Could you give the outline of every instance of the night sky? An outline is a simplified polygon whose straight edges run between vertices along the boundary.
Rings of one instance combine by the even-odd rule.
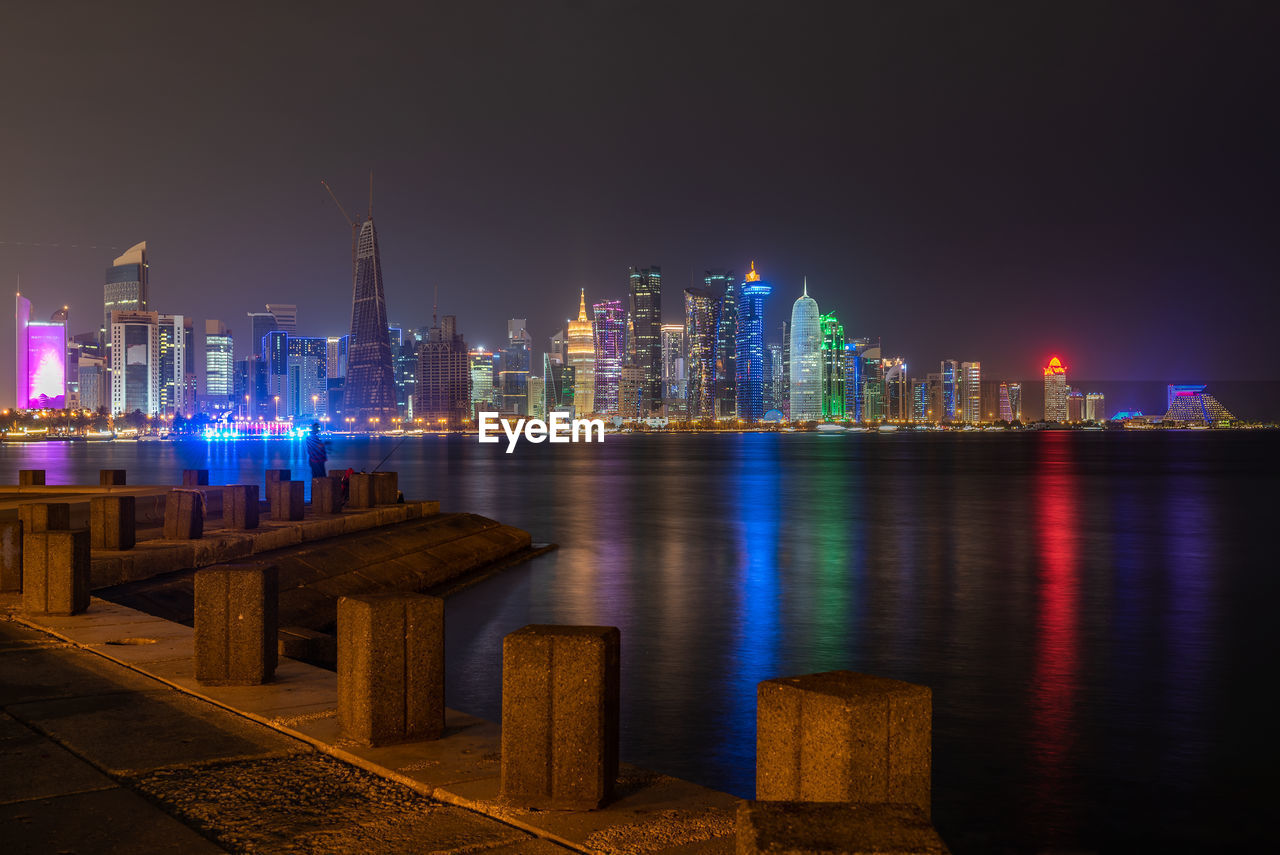
[[[563,3],[204,4],[5,3],[0,18],[0,278],[20,280],[40,319],[69,302],[74,333],[101,322],[103,272],[116,254],[141,239],[150,245],[152,309],[226,321],[248,349],[245,315],[271,302],[298,303],[300,334],[343,334],[350,324],[350,231],[319,183],[327,178],[349,210],[365,210],[371,168],[390,319],[408,327],[430,323],[433,287],[472,345],[496,346],[510,316],[527,317],[538,353],[576,307],[581,285],[591,300],[624,297],[628,265],[662,265],[665,320],[682,320],[682,291],[709,266],[745,271],[751,259],[775,289],[767,313],[772,326],[787,318],[804,276],[822,311],[836,310],[850,335],[877,335],[921,377],[944,357],[982,360],[986,377],[1034,378],[1050,352],[1061,355],[1075,378],[1177,380],[1280,379],[1275,354],[1280,187],[1275,3]],[[1,364],[12,366],[12,325],[0,325]],[[12,368],[0,372],[0,394],[12,395]]]

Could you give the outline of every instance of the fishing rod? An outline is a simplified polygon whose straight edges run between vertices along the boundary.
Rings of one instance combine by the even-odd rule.
[[[404,434],[399,441],[392,449],[379,463],[372,471],[376,473],[398,449],[403,442],[407,439],[408,434]]]

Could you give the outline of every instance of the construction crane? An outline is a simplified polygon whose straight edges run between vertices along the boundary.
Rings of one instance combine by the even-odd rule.
[[[321,179],[321,183],[351,228],[352,238],[352,246],[351,250],[353,293],[355,289],[357,268],[357,245],[360,226],[346,211],[327,181]]]

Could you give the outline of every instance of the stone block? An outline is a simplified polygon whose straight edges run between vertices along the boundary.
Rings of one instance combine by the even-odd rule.
[[[331,668],[336,667],[336,639],[334,635],[299,626],[286,626],[280,628],[278,634],[278,652],[280,656],[326,665]]]
[[[20,469],[18,474],[19,478],[18,483],[19,486],[41,486],[46,485],[46,471],[42,469]]]
[[[202,685],[258,685],[272,680],[278,659],[278,586],[277,567],[265,564],[219,565],[197,570],[195,582],[195,623],[196,679]]]
[[[35,614],[73,615],[86,611],[89,605],[90,563],[90,538],[88,529],[23,532],[23,611]]]
[[[303,481],[283,480],[268,484],[269,492],[268,496],[273,520],[282,521],[298,521],[303,519],[305,507],[305,485]]]
[[[946,855],[949,851],[922,811],[914,805],[894,804],[851,804],[823,802],[770,801],[748,801],[739,803],[736,820],[736,855],[899,855]]]
[[[274,483],[280,481],[287,481],[291,479],[291,469],[267,469],[265,475],[265,482],[268,492],[268,497],[270,494],[270,486]]]
[[[136,498],[132,495],[102,495],[90,497],[90,526],[91,548],[96,549],[126,550],[133,548],[136,542]]]
[[[318,514],[335,514],[341,512],[342,507],[341,484],[340,480],[330,477],[312,478],[312,507],[314,512]]]
[[[348,507],[358,509],[367,509],[375,506],[376,499],[373,476],[369,473],[355,473],[350,477]]]
[[[620,633],[616,627],[530,625],[505,636],[503,644],[500,792],[510,805],[526,808],[587,810],[601,807],[611,798],[618,771]]]
[[[444,729],[444,600],[415,593],[384,593],[339,598],[337,616],[337,669],[339,721],[345,737],[367,745],[380,745],[411,740],[439,739]]]
[[[182,472],[182,487],[197,487],[209,485],[209,470],[205,469],[189,469]]]
[[[126,486],[126,470],[120,469],[101,469],[99,486]]]
[[[164,527],[164,540],[182,540],[199,539],[203,537],[204,497],[199,490],[174,488],[166,497]]]
[[[17,592],[22,590],[22,525],[19,519],[0,520],[0,592]]]
[[[18,510],[19,519],[22,523],[24,533],[37,532],[51,530],[66,530],[70,528],[70,503],[29,503],[19,505]]]
[[[762,681],[758,686],[756,799],[772,801],[846,802],[916,805],[927,818],[930,814],[931,758],[931,690],[927,687],[845,670]]]
[[[223,514],[224,528],[236,530],[252,530],[259,527],[259,487],[255,484],[249,485],[230,485],[223,488]]]
[[[398,495],[398,477],[396,472],[376,472],[371,474],[373,479],[374,503],[378,505],[389,505],[397,503]]]

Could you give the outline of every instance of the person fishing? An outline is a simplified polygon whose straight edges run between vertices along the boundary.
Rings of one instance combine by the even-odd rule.
[[[313,422],[310,433],[306,441],[307,453],[313,479],[325,477],[326,473],[327,452],[325,443],[320,436],[320,427],[318,422]]]

